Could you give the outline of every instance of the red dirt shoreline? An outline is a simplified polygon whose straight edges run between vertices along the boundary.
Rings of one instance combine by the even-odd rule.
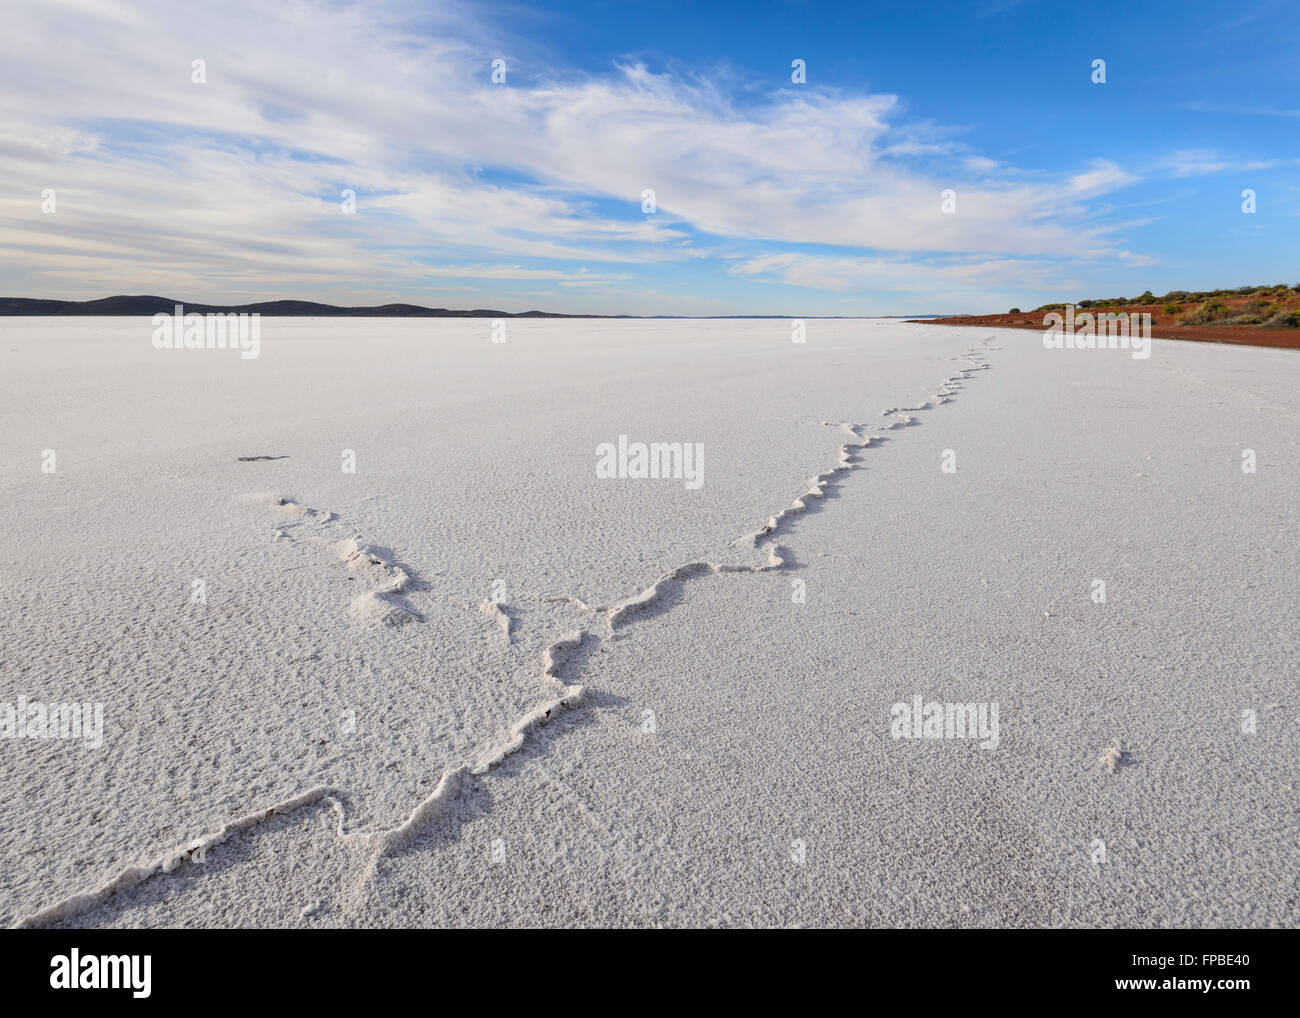
[[[1291,349],[1300,349],[1300,329],[1263,329],[1256,326],[1188,326],[1154,321],[1161,316],[1159,306],[1130,306],[1080,309],[1075,313],[1107,311],[1118,313],[1141,312],[1152,313],[1151,335],[1155,338]],[[907,320],[912,323],[961,326],[1022,328],[1042,332],[1046,329],[1042,319],[1047,312],[1024,312],[1026,313],[955,316],[933,319]]]

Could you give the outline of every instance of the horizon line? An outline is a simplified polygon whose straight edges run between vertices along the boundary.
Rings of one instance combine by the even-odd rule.
[[[431,307],[403,302],[350,306],[287,298],[232,304],[211,304],[197,301],[191,302],[154,295],[118,294],[87,300],[21,297],[0,297],[0,317],[56,317],[60,316],[143,317],[170,313],[175,307],[192,308],[196,314],[265,313],[254,309],[283,305],[288,306],[269,317],[367,317],[382,318],[437,317],[621,319],[774,319],[778,320],[833,319],[911,319],[953,317],[953,314],[830,315],[818,314],[719,314],[715,315],[653,314],[649,315],[574,313],[536,310],[511,312],[480,308],[465,310]]]

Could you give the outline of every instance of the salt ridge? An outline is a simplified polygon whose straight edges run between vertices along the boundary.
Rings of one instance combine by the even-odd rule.
[[[360,841],[374,847],[359,887],[372,878],[380,858],[407,845],[458,792],[467,778],[482,775],[516,751],[562,707],[571,707],[582,701],[584,686],[566,682],[564,672],[572,651],[601,640],[594,632],[574,631],[549,644],[542,652],[542,678],[559,694],[539,704],[510,726],[506,739],[479,752],[473,761],[444,771],[435,789],[398,826],[378,831],[345,831],[344,791],[321,785],[227,823],[219,830],[163,853],[151,862],[129,866],[98,889],[73,895],[19,920],[13,928],[34,928],[57,922],[106,902],[112,895],[167,872],[273,817],[286,815],[304,807],[322,804],[336,811],[336,835],[344,842]],[[840,446],[837,465],[811,479],[811,488],[771,518],[765,526],[732,542],[732,548],[744,544],[767,550],[763,562],[750,566],[694,561],[667,571],[648,588],[607,608],[588,609],[605,616],[609,634],[662,601],[668,589],[700,576],[739,572],[759,573],[782,568],[789,561],[772,539],[793,518],[808,511],[807,499],[822,499],[833,479],[860,466],[857,453],[882,438],[882,433],[912,424],[912,415],[946,403],[975,371],[988,369],[980,350],[971,348],[951,360],[964,360],[970,366],[942,381],[932,400],[915,407],[895,407],[880,413],[895,420],[867,435],[867,425],[844,423],[837,425],[855,439]],[[386,562],[355,535],[335,544],[336,551],[347,566],[363,571],[379,567],[387,580],[360,597],[384,598],[404,592],[410,579],[404,571]],[[274,503],[288,514],[321,526],[334,523],[334,513],[305,507],[290,499],[280,498]],[[997,350],[990,336],[981,343],[984,350]],[[575,598],[551,598],[561,601],[587,606]],[[359,613],[370,622],[376,619],[370,610]],[[495,609],[510,622],[499,604]]]

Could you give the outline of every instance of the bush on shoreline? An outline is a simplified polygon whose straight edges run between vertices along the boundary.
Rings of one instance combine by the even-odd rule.
[[[1278,311],[1269,318],[1261,322],[1264,328],[1300,328],[1300,311],[1283,309]]]
[[[1134,298],[1117,297],[1081,299],[1072,303],[1080,310],[1098,310],[1117,307],[1156,306],[1165,318],[1177,318],[1178,324],[1187,325],[1258,326],[1262,328],[1300,328],[1300,309],[1294,302],[1294,294],[1300,294],[1300,284],[1279,283],[1270,285],[1249,285],[1206,291],[1173,290],[1158,299],[1149,290]],[[1065,310],[1069,302],[1042,304],[1035,310],[1040,313]],[[1242,302],[1248,296],[1256,299]],[[1017,308],[1009,314],[1021,313]]]
[[[1225,305],[1219,302],[1207,300],[1181,319],[1179,324],[1188,325],[1206,325],[1215,323],[1224,317]]]

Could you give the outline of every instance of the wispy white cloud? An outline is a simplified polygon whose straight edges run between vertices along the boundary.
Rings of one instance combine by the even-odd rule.
[[[1154,172],[1167,172],[1176,177],[1206,176],[1227,172],[1246,172],[1270,169],[1281,165],[1298,164],[1300,160],[1286,159],[1246,159],[1230,157],[1214,149],[1182,149],[1170,153],[1155,161],[1152,168]]]
[[[1296,118],[1300,116],[1300,108],[1285,108],[1273,106],[1252,106],[1216,104],[1201,102],[1187,104],[1186,108],[1192,111],[1247,116]]]
[[[986,6],[979,11],[978,17],[988,17],[1007,12],[1020,6],[1026,0],[994,0],[996,1]]]
[[[1136,181],[1133,171],[1098,161],[1058,175],[1024,173],[970,150],[942,128],[909,122],[898,96],[791,87],[741,107],[716,83],[655,72],[634,62],[594,77],[532,67],[526,40],[511,38],[457,4],[342,5],[306,0],[272,7],[248,0],[193,7],[182,19],[162,0],[51,0],[10,12],[0,50],[0,93],[10,114],[0,129],[0,177],[12,182],[0,200],[0,285],[15,292],[88,296],[119,289],[153,289],[205,295],[328,294],[343,287],[409,293],[442,280],[538,280],[569,288],[614,288],[635,282],[637,267],[708,257],[692,240],[845,249],[845,257],[777,254],[732,265],[733,278],[777,273],[791,284],[826,289],[919,277],[964,282],[1025,275],[1037,259],[1112,256],[1119,225],[1095,218],[1089,204]],[[490,63],[507,59],[507,85],[490,83]],[[40,193],[57,190],[58,214],[41,214]],[[341,189],[356,191],[357,215],[341,212]],[[659,212],[639,214],[645,189],[654,189]],[[957,215],[941,211],[942,190],[956,191]],[[194,59],[206,61],[206,84],[190,82]],[[972,264],[931,267],[936,251]]]

